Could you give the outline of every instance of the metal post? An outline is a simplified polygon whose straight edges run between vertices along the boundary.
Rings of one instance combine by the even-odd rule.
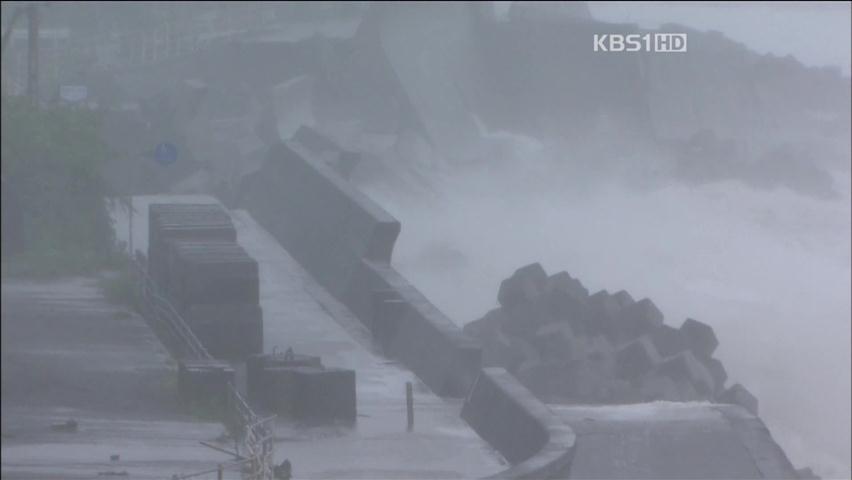
[[[217,480],[223,480],[224,476],[223,477],[224,471],[223,465],[219,464],[217,468]]]
[[[406,382],[406,395],[407,417],[407,427],[408,431],[412,431],[414,424],[413,396],[413,387],[411,382]]]
[[[128,244],[129,252],[131,259],[135,258],[135,254],[133,246],[133,213],[132,196],[127,196],[128,218]]]
[[[28,28],[28,62],[27,85],[27,94],[34,102],[38,102],[38,48],[39,34],[38,11],[37,5],[33,3],[27,6],[27,11],[29,23]]]

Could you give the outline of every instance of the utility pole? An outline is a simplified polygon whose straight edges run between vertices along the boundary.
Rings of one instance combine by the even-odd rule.
[[[38,104],[38,52],[39,30],[38,7],[36,3],[31,3],[27,6],[28,24],[28,61],[27,84],[27,93],[34,104]]]
[[[9,43],[13,28],[20,15],[25,12],[25,8],[19,7],[15,8],[14,12],[13,12],[2,38],[2,45],[0,45],[1,53],[5,53],[6,48]]]

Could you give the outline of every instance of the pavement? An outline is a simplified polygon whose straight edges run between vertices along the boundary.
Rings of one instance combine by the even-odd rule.
[[[170,478],[173,474],[204,471],[230,459],[227,455],[200,445],[199,441],[218,443],[225,429],[217,422],[203,421],[181,412],[177,405],[176,374],[174,365],[142,318],[122,306],[110,304],[102,293],[97,278],[72,278],[47,282],[34,282],[3,278],[2,283],[2,402],[0,476],[5,479],[87,479],[125,472],[133,478]],[[55,431],[52,426],[73,418],[78,424],[77,432]],[[111,461],[111,455],[119,455],[118,461]]]

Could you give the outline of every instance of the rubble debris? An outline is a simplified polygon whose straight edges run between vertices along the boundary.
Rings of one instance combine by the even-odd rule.
[[[625,308],[635,303],[635,301],[629,293],[623,290],[621,290],[612,295],[613,298],[618,304],[621,308]]]
[[[716,400],[720,403],[735,404],[743,407],[752,414],[756,416],[758,415],[758,399],[748,391],[745,387],[738,383],[721,393]]]
[[[614,404],[660,400],[673,401],[724,401],[741,404],[756,413],[756,400],[739,387],[726,391],[727,372],[721,362],[711,356],[719,344],[712,327],[689,318],[679,329],[665,324],[663,314],[650,299],[635,300],[625,289],[611,294],[605,289],[590,295],[580,281],[564,271],[548,276],[540,264],[536,263],[521,268],[501,283],[498,298],[500,306],[464,327],[464,332],[483,343],[483,365],[501,367],[516,375],[519,381],[547,401]]]
[[[536,331],[532,344],[541,354],[542,360],[547,361],[567,363],[573,360],[580,354],[581,346],[568,323],[560,322],[558,323],[550,323],[539,327]]]
[[[620,348],[615,354],[616,360],[617,375],[621,378],[628,379],[635,379],[657,367],[661,363],[661,358],[655,347],[648,337],[641,337]]]
[[[509,308],[532,298],[543,292],[547,286],[548,278],[542,266],[538,262],[519,269],[510,277],[501,283],[498,295],[498,301],[502,307]]]
[[[711,375],[714,381],[714,393],[717,394],[722,392],[725,388],[725,384],[728,378],[726,370],[720,361],[714,358],[706,358],[704,359],[700,359]]]
[[[652,342],[660,354],[665,357],[671,356],[687,349],[686,341],[681,331],[670,326],[666,325],[662,325],[654,330],[650,337]]]
[[[623,306],[617,319],[618,325],[614,336],[620,340],[630,340],[652,331],[663,324],[663,315],[649,299],[645,298],[637,302]],[[615,301],[620,303],[616,295],[612,297]]]
[[[718,345],[718,341],[712,328],[708,325],[693,319],[687,318],[680,328],[683,333],[690,350],[692,350],[697,356],[710,357]]]
[[[547,289],[550,291],[561,291],[570,294],[579,299],[584,299],[588,297],[589,293],[579,280],[572,277],[565,271],[563,271],[550,276],[547,281]]]
[[[663,374],[679,383],[691,384],[697,391],[701,395],[705,397],[713,396],[715,384],[712,377],[703,364],[700,363],[691,352],[686,351],[678,354],[663,361],[660,365],[658,369]]]

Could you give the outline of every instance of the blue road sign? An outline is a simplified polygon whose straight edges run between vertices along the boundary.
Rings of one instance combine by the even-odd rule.
[[[163,166],[167,166],[176,163],[178,154],[177,149],[172,143],[164,142],[157,145],[154,150],[154,158],[156,162]]]

